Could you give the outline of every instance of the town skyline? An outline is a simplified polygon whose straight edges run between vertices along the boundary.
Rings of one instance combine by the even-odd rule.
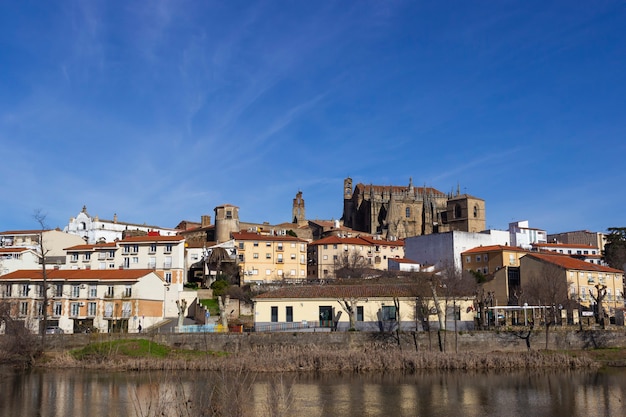
[[[556,233],[573,230],[601,231],[626,225],[626,174],[617,159],[626,151],[625,86],[622,79],[626,69],[626,5],[615,1],[594,2],[593,6],[568,2],[513,1],[499,4],[455,1],[438,4],[407,1],[285,2],[160,2],[152,8],[124,2],[69,2],[44,4],[21,2],[4,5],[0,18],[0,63],[4,69],[0,78],[0,138],[3,178],[0,196],[0,228],[6,230],[36,229],[35,209],[47,214],[48,227],[62,227],[86,205],[91,214],[110,220],[115,213],[123,222],[173,227],[181,220],[196,220],[221,203],[239,206],[242,219],[275,224],[290,220],[292,198],[302,190],[308,219],[340,219],[342,212],[342,182],[349,175],[355,184],[408,185],[433,187],[443,192],[460,191],[486,200],[486,227],[505,230],[510,222],[528,220],[531,226]]]

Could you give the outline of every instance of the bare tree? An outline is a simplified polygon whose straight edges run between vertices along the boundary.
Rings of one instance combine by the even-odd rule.
[[[40,226],[39,243],[39,255],[41,260],[42,270],[42,281],[43,289],[42,294],[43,298],[42,305],[42,324],[39,329],[41,336],[41,347],[43,351],[45,349],[46,333],[48,318],[48,306],[49,302],[48,297],[48,284],[46,255],[47,255],[49,251],[46,246],[44,240],[44,233],[47,229],[45,221],[47,216],[40,210],[36,210],[33,216],[39,225]]]
[[[546,335],[546,349],[548,348],[549,332],[550,326],[556,324],[560,321],[560,317],[557,312],[565,305],[569,304],[568,293],[567,295],[568,284],[565,275],[564,270],[555,265],[549,264],[543,264],[538,273],[532,273],[527,282],[522,284],[520,301],[533,305],[543,306],[544,320]]]
[[[595,301],[596,305],[596,318],[597,322],[601,325],[603,329],[606,329],[605,317],[603,303],[605,298],[607,294],[607,286],[601,283],[595,284],[597,294],[590,293],[591,298]]]
[[[353,250],[351,251],[344,251],[341,256],[340,254],[334,262],[335,278],[363,278],[367,273],[369,269],[369,266],[363,255],[358,250]]]
[[[350,321],[350,326],[349,330],[356,330],[357,314],[357,309],[358,305],[363,299],[356,297],[350,297],[348,298],[343,298],[338,301],[343,310],[347,313]]]

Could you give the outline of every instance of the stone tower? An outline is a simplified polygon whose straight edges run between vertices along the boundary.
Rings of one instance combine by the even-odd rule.
[[[303,225],[307,223],[305,211],[305,203],[302,197],[302,192],[300,191],[295,195],[297,196],[293,199],[292,216],[292,222],[299,225]]]
[[[460,194],[449,199],[447,203],[446,217],[450,230],[472,232],[480,232],[486,229],[485,206],[485,200],[465,194]]]
[[[222,243],[231,239],[231,233],[240,231],[239,216],[238,212],[239,207],[227,204],[225,205],[215,207],[215,239],[217,243]]]

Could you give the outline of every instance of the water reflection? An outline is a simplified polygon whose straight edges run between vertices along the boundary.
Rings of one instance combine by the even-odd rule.
[[[110,373],[74,370],[18,372],[0,368],[0,415],[15,416],[154,416],[164,412],[168,415],[208,415],[221,411],[225,414],[254,416],[277,415],[277,410],[288,410],[285,415],[314,416],[445,416],[460,415],[472,417],[499,416],[626,416],[626,405],[622,400],[626,383],[626,370],[592,371],[557,371],[497,373],[470,373],[454,372],[420,373],[412,375],[392,374],[340,375],[333,374],[315,375],[224,374],[189,372]]]

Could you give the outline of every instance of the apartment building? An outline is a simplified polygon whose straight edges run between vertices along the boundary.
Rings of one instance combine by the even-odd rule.
[[[267,283],[280,282],[288,280],[306,280],[307,245],[307,241],[287,234],[280,231],[267,234],[249,231],[250,232],[235,232],[231,234],[236,246],[240,272],[240,279],[242,284],[251,283]]]
[[[46,253],[46,262],[49,264],[62,264],[65,260],[65,253],[64,248],[73,245],[85,243],[80,237],[63,232],[59,230],[18,230],[16,231],[6,231],[0,232],[0,248],[7,249],[14,249],[23,248],[30,249],[39,254],[41,253],[41,242]],[[25,265],[22,269],[29,267]]]
[[[36,269],[40,268],[40,257],[36,251],[32,249],[18,247],[8,248],[0,247],[0,275],[6,274],[21,269]]]
[[[535,243],[531,245],[533,251],[540,252],[553,252],[568,255],[584,261],[600,265],[603,265],[602,258],[602,253],[599,248],[588,244],[582,244],[574,243],[576,244],[553,243]]]
[[[74,333],[90,331],[107,332],[138,332],[140,325],[145,329],[161,321],[165,314],[165,301],[167,286],[161,277],[152,270],[145,269],[127,270],[120,269],[104,270],[72,270],[55,269],[47,271],[48,299],[48,326],[58,326],[66,333]],[[42,270],[21,270],[0,276],[0,300],[10,305],[11,316],[17,320],[23,321],[25,326],[33,332],[41,332],[43,323],[44,283]]]
[[[148,235],[131,237],[109,243],[89,244],[78,245],[66,248],[66,264],[68,269],[110,270],[116,269],[129,270],[146,269],[153,270],[164,282],[167,287],[167,292],[165,302],[165,313],[167,317],[175,317],[178,313],[175,302],[179,299],[180,293],[186,280],[187,269],[185,255],[185,239],[181,236],[170,236]]]
[[[336,270],[344,266],[347,257],[349,262],[358,263],[358,267],[386,270],[388,266],[388,260],[395,258],[404,258],[404,240],[387,240],[366,236],[351,237],[335,236],[330,236],[313,242],[309,244],[307,275],[309,279],[336,279]]]
[[[606,296],[602,306],[611,317],[615,316],[617,309],[624,309],[624,272],[616,269],[587,262],[564,255],[540,253],[529,253],[521,259],[520,265],[522,282],[528,280],[534,275],[539,275],[544,273],[543,265],[548,265],[556,267],[554,270],[558,271],[560,279],[564,280],[567,284],[570,299],[578,302],[587,308],[594,304],[593,296],[597,296],[599,288],[606,288]]]

